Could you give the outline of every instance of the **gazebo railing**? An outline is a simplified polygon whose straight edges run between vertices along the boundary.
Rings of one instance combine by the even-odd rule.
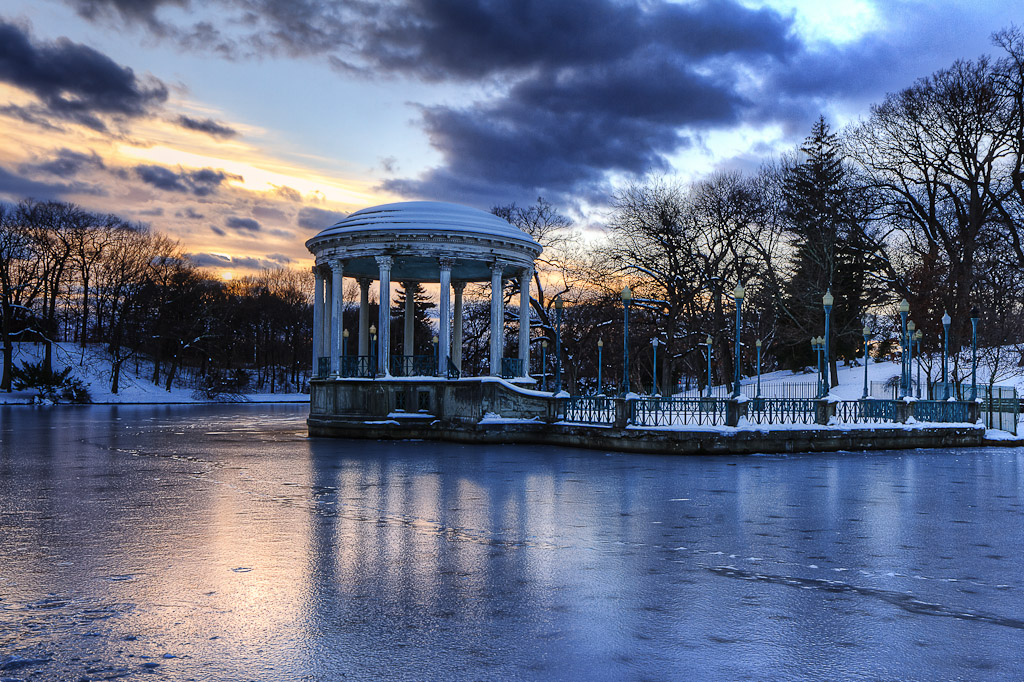
[[[562,413],[558,416],[564,421],[577,423],[600,424],[614,424],[616,411],[614,398],[598,396],[575,396],[564,399]]]
[[[390,371],[393,376],[403,377],[414,376],[435,376],[437,372],[437,364],[434,355],[393,355],[390,359]]]
[[[723,425],[726,421],[726,401],[712,398],[683,398],[668,397],[664,398],[642,398],[630,401],[630,422],[639,426],[709,425]]]
[[[951,423],[965,423],[969,421],[968,410],[968,403],[961,401],[929,400],[919,400],[914,402],[914,418],[919,421]]]
[[[747,420],[757,424],[811,424],[815,422],[817,413],[817,400],[805,398],[756,398],[749,401],[747,407]]]
[[[330,375],[330,356],[326,357],[318,357],[317,374],[315,375],[319,378],[323,378]]]
[[[355,377],[368,378],[374,376],[373,356],[340,356],[340,376],[350,378]]]
[[[517,357],[503,357],[501,360],[501,377],[505,379],[512,379],[521,377],[524,375],[522,359]]]

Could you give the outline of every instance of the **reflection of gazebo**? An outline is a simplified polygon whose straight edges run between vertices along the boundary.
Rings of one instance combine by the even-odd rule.
[[[463,324],[462,295],[466,282],[491,281],[490,340],[490,375],[526,377],[529,370],[529,285],[541,246],[524,232],[492,214],[459,205],[437,202],[407,202],[377,206],[357,211],[305,242],[315,257],[314,322],[314,372],[319,376],[418,375],[458,376],[461,370]],[[407,290],[414,283],[440,283],[438,360],[413,356],[414,299],[406,296],[404,315],[404,348],[401,355],[390,353],[390,280],[403,282]],[[503,358],[503,279],[519,277],[520,290],[519,358]],[[360,286],[360,300],[357,356],[342,357],[343,280],[345,276],[356,278]],[[380,283],[377,348],[370,347],[369,289],[373,279]],[[452,288],[455,294],[453,312],[450,297]]]

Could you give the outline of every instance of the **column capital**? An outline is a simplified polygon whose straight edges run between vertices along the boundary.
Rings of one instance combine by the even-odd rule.
[[[467,282],[463,281],[453,281],[451,285],[457,294],[461,294],[466,286]]]
[[[391,256],[375,256],[375,259],[380,269],[390,271],[391,268],[394,262],[394,258]]]
[[[329,263],[330,269],[334,272],[341,272],[344,268],[344,264],[341,259],[332,259]]]
[[[505,263],[501,261],[496,261],[490,265],[490,269],[492,273],[492,276],[495,275],[501,276],[503,274],[505,267]]]
[[[438,262],[441,270],[451,270],[455,259],[450,257],[439,257]]]
[[[372,278],[366,277],[357,277],[356,280],[360,287],[364,289],[368,289],[372,282]]]

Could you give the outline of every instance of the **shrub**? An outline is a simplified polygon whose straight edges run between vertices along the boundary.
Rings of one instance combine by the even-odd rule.
[[[37,402],[45,402],[58,403],[62,401],[76,403],[90,403],[91,399],[88,389],[78,378],[71,376],[70,366],[61,371],[55,371],[44,366],[42,361],[36,363],[26,362],[20,367],[15,367],[12,372],[12,386],[17,390],[37,390]]]

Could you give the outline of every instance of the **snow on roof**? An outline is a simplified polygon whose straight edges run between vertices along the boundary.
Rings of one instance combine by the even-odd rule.
[[[457,232],[525,241],[536,244],[530,236],[501,218],[481,210],[447,202],[413,201],[380,205],[359,210],[320,232],[314,239],[331,236],[347,231],[392,231],[396,229],[413,230]]]

